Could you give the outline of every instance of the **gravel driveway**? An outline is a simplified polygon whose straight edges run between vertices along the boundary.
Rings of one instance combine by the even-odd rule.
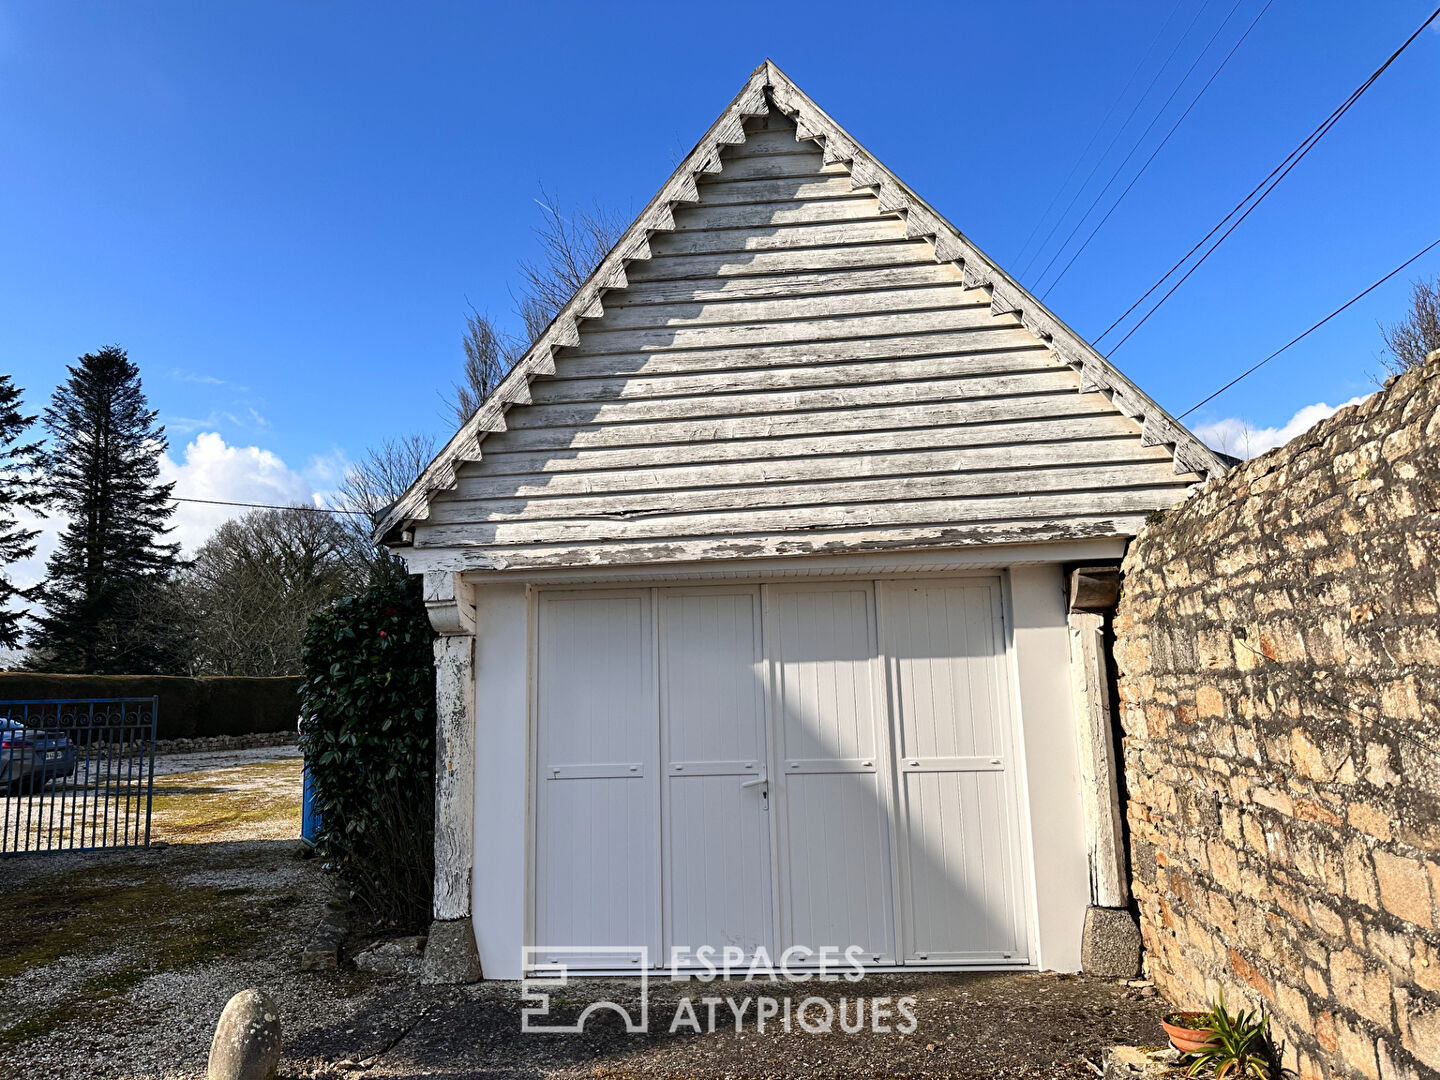
[[[228,997],[246,987],[264,988],[279,1005],[285,1032],[282,1077],[315,1079],[438,1077],[819,1077],[823,1076],[1088,1077],[1104,1046],[1119,1042],[1158,1043],[1160,1004],[1148,991],[1081,977],[1030,974],[873,976],[857,984],[809,985],[803,992],[832,998],[913,995],[917,1027],[913,1034],[812,1035],[770,1022],[764,1035],[755,1031],[753,1009],[741,1034],[726,1024],[723,1005],[715,1034],[667,1031],[679,996],[699,997],[710,994],[740,998],[777,994],[764,984],[650,983],[653,1035],[628,1035],[608,1013],[592,1017],[583,1035],[522,1034],[519,989],[514,983],[426,989],[401,978],[354,972],[300,973],[297,957],[329,894],[330,880],[313,860],[297,859],[295,842],[180,844],[149,851],[25,858],[5,862],[0,877],[0,1077],[59,1078],[203,1077],[213,1025]],[[636,980],[585,980],[556,995],[556,1015],[572,1017],[590,1000],[636,998]]]

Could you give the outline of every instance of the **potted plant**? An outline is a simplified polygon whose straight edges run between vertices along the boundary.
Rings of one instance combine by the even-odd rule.
[[[1161,1024],[1173,1047],[1182,1054],[1193,1054],[1210,1045],[1216,1037],[1210,1026],[1212,1011],[1178,1011],[1169,1013],[1162,1019]]]
[[[1186,1077],[1194,1077],[1202,1069],[1211,1069],[1216,1080],[1278,1080],[1281,1074],[1275,1047],[1269,1035],[1269,1017],[1260,1012],[1243,1011],[1234,1017],[1226,1009],[1223,992],[1207,1012],[1173,1012],[1162,1018],[1162,1025],[1176,1050],[1192,1059]]]

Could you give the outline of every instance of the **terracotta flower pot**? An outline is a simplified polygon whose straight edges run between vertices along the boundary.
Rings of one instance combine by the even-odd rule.
[[[1173,1047],[1182,1053],[1195,1053],[1214,1042],[1214,1033],[1207,1028],[1195,1026],[1204,1020],[1206,1014],[1202,1012],[1179,1012],[1170,1014],[1162,1019],[1161,1024]]]

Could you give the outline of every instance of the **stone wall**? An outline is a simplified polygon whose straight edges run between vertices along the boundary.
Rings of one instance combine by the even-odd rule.
[[[1392,382],[1383,392],[1326,420],[1288,445],[1236,468],[1145,528],[1127,554],[1115,626],[1133,874],[1149,973],[1166,996],[1184,1007],[1203,1007],[1223,988],[1231,1004],[1264,1005],[1287,1046],[1287,1064],[1303,1076],[1414,1080],[1440,1070],[1440,604],[1440,355]]]

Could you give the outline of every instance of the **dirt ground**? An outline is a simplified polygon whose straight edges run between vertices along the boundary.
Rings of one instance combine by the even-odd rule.
[[[830,999],[914,995],[914,1033],[809,1034],[772,1018],[760,1034],[752,1004],[739,1034],[727,1006],[719,1006],[715,1033],[668,1032],[679,997],[690,996],[705,1027],[704,996],[752,998],[785,994],[767,984],[650,981],[651,1035],[628,1035],[613,1013],[596,1014],[581,1035],[522,1034],[520,987],[506,982],[456,988],[418,987],[410,980],[355,972],[301,973],[297,957],[333,885],[314,860],[297,858],[293,840],[178,844],[157,850],[23,858],[6,861],[0,874],[0,1078],[202,1078],[213,1026],[226,1000],[241,989],[259,986],[278,1003],[285,1034],[281,1077],[330,1080],[346,1077],[488,1077],[523,1078],[926,1076],[975,1077],[1089,1077],[1105,1046],[1118,1042],[1158,1044],[1161,1004],[1144,990],[1078,977],[1026,974],[873,976],[857,984],[808,985],[795,999],[814,994]],[[585,980],[554,994],[555,1015],[572,1019],[592,1000],[638,1004],[637,980]]]

